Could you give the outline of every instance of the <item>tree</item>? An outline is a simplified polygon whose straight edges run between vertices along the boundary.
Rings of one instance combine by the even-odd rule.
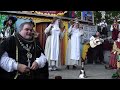
[[[79,17],[77,18],[81,19],[81,11],[75,11],[76,17]]]
[[[111,25],[112,24],[115,17],[117,17],[119,20],[120,15],[120,11],[104,11],[106,12],[105,15],[105,19],[108,25]],[[97,24],[101,21],[102,17],[102,15],[100,11],[94,11],[94,18],[95,24]]]
[[[94,11],[94,23],[96,24],[100,23],[102,16],[101,12],[99,11]]]
[[[109,23],[109,25],[113,23],[113,19],[116,17],[118,17],[119,20],[120,15],[120,11],[105,11],[105,19],[107,23],[108,25]],[[93,11],[94,13],[94,23],[97,24],[101,22],[102,16],[101,11]],[[78,18],[81,19],[81,11],[75,11],[76,13],[76,17],[80,17]]]
[[[112,24],[113,22],[113,20],[116,16],[119,20],[120,15],[120,11],[106,11],[106,13],[105,17],[106,21],[108,24]]]

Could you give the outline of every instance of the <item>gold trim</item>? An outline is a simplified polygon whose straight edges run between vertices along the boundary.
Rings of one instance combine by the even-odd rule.
[[[16,44],[16,62],[18,62],[18,48]],[[18,75],[19,75],[18,70],[14,78],[15,79],[17,79]]]

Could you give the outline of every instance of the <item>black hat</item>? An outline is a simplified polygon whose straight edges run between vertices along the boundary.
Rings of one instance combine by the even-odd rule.
[[[4,27],[6,25],[7,21],[12,20],[13,24],[12,22],[12,26],[17,20],[17,18],[13,16],[8,16],[4,22],[3,23]]]

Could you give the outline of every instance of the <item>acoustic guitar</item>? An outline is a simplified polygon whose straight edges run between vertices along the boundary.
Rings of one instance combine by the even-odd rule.
[[[102,44],[104,41],[104,40],[109,39],[113,38],[112,37],[111,36],[103,39],[99,38],[101,39],[96,39],[90,40],[90,45],[93,49],[94,48],[98,45]]]

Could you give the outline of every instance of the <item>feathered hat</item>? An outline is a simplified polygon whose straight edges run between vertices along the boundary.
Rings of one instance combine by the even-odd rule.
[[[18,19],[14,16],[8,16],[4,22],[3,23],[4,27],[6,25],[7,21],[12,20],[12,26],[17,20]]]

